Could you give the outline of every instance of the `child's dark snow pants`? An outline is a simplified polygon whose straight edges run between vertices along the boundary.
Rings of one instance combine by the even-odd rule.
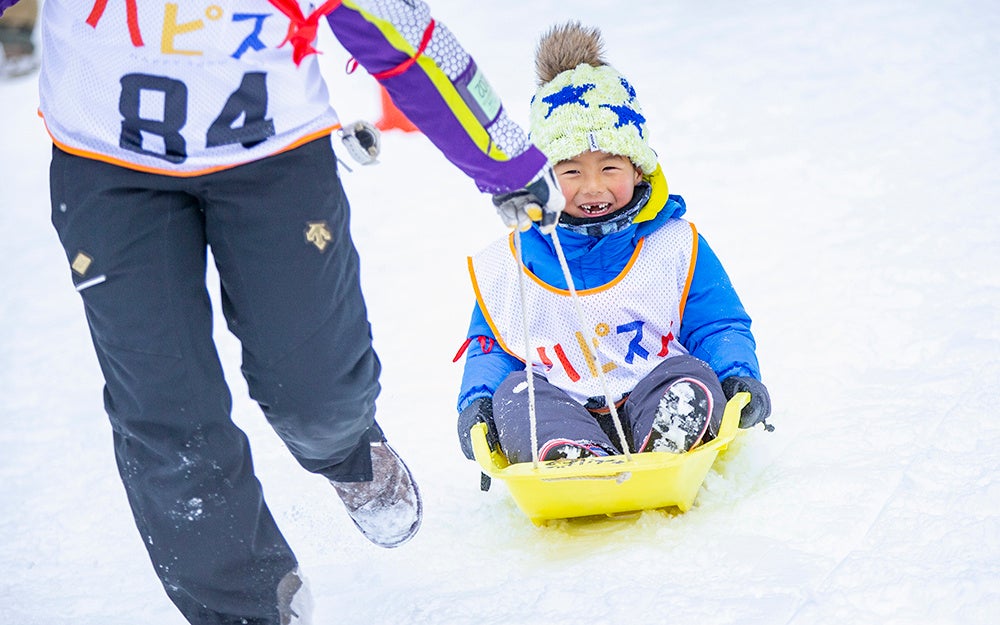
[[[618,409],[630,451],[635,453],[651,431],[654,417],[660,401],[670,384],[682,378],[692,378],[704,383],[713,398],[713,407],[705,440],[715,437],[719,430],[726,400],[717,376],[706,363],[690,355],[679,355],[666,359],[641,380]],[[620,443],[610,413],[596,414],[583,407],[562,390],[552,385],[543,377],[536,375],[534,381],[537,440],[540,450],[552,441],[577,443],[596,446],[613,453],[622,453],[623,447]],[[501,447],[511,463],[532,461],[528,395],[525,371],[518,371],[509,375],[493,395],[494,418]]]
[[[138,528],[167,594],[192,623],[277,623],[275,590],[280,578],[296,566],[296,560],[268,510],[253,468],[247,438],[230,418],[231,399],[213,340],[213,313],[206,285],[206,249],[210,246],[221,281],[222,313],[242,346],[242,369],[252,395],[298,462],[309,471],[345,482],[372,479],[368,440],[380,435],[373,423],[379,371],[359,282],[359,260],[349,233],[349,211],[328,137],[261,161],[197,177],[174,177],[138,172],[54,150],[51,171],[52,216],[83,301],[99,363],[105,378],[105,406],[113,427],[116,460]]]

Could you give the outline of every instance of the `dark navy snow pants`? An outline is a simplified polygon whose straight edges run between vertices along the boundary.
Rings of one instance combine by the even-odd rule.
[[[683,378],[691,378],[704,384],[713,399],[706,441],[718,435],[726,401],[719,380],[708,364],[690,355],[679,355],[666,359],[641,380],[617,409],[630,452],[636,452],[649,435],[660,400],[672,383]],[[622,453],[625,447],[620,442],[610,413],[593,413],[574,400],[561,389],[551,384],[543,377],[535,375],[534,382],[537,442],[541,451],[550,441],[571,442],[598,446],[612,453]],[[494,418],[501,447],[511,463],[532,461],[528,395],[525,370],[509,374],[493,395]]]
[[[251,394],[295,458],[306,470],[345,482],[372,479],[368,440],[380,436],[373,421],[379,371],[359,282],[359,260],[349,233],[349,206],[340,182],[329,137],[260,161],[196,177],[169,177],[130,170],[54,150],[50,173],[53,223],[65,250],[75,286],[80,292],[105,383],[104,404],[111,421],[118,468],[140,533],[168,595],[191,623],[276,623],[275,589],[280,578],[297,563],[266,505],[253,469],[247,437],[230,419],[231,399],[213,340],[213,312],[206,284],[207,251],[210,247],[221,281],[222,313],[242,347],[242,369]]]

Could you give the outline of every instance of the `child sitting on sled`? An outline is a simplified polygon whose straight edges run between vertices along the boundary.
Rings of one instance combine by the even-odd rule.
[[[770,398],[761,378],[749,319],[721,263],[692,224],[682,219],[686,209],[682,197],[670,195],[655,153],[648,144],[648,129],[633,86],[604,60],[600,32],[573,22],[551,29],[538,44],[536,66],[540,86],[530,105],[530,136],[552,163],[567,204],[554,230],[566,258],[580,306],[590,327],[580,328],[550,230],[535,223],[519,235],[525,274],[523,305],[514,233],[469,259],[477,301],[466,343],[467,354],[459,402],[458,434],[464,455],[473,459],[469,428],[482,420],[511,463],[532,461],[526,362],[532,366],[539,460],[574,458],[650,451],[684,452],[717,436],[726,400],[741,391],[750,391],[751,401],[741,412],[740,427],[749,429],[770,415]],[[604,390],[615,403],[625,440],[620,440]],[[525,328],[530,338],[530,354],[525,354]]]

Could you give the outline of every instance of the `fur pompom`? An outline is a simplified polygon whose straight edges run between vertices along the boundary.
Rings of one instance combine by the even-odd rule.
[[[607,65],[603,57],[604,46],[599,29],[595,27],[583,27],[578,20],[551,27],[541,38],[536,49],[536,73],[540,85],[546,84],[562,72],[575,68],[582,63],[597,67]]]

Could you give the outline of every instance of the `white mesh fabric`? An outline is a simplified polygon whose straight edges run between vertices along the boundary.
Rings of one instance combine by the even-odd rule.
[[[288,20],[266,0],[217,0],[210,4],[135,2],[138,18],[130,22],[126,9],[130,2],[110,2],[90,25],[86,22],[96,4],[90,0],[47,0],[43,6],[42,32],[45,59],[40,77],[41,110],[52,137],[63,147],[132,166],[170,173],[189,173],[251,161],[280,151],[306,137],[316,136],[338,123],[314,55],[306,58],[298,68],[292,60],[290,44],[279,48],[287,33]],[[208,147],[208,131],[248,74],[266,74],[266,111],[260,118],[273,122],[273,136],[247,148],[239,141]],[[185,155],[178,163],[154,155],[165,151],[163,138],[154,125],[169,116],[171,122],[184,121],[177,132],[183,139]],[[142,133],[141,148],[155,154],[144,154],[122,147],[124,107],[143,120],[137,124],[153,128]],[[155,88],[132,89],[140,94],[130,100],[123,96],[127,76],[144,83],[170,84],[172,101]],[[237,136],[244,119],[230,120]]]
[[[584,405],[590,397],[603,397],[603,388],[597,371],[595,347],[580,338],[598,338],[600,362],[605,363],[605,374],[611,394],[615,399],[628,392],[663,359],[687,352],[676,339],[680,323],[681,298],[685,295],[694,252],[695,231],[693,225],[675,218],[644,239],[630,266],[615,280],[603,287],[578,292],[584,314],[591,326],[580,331],[568,292],[542,283],[536,276],[526,274],[525,293],[532,347],[531,362],[536,372]],[[504,238],[471,259],[471,267],[481,306],[503,349],[525,361],[521,305],[517,274],[518,268],[511,241]],[[544,363],[538,348],[542,348],[551,366]]]

